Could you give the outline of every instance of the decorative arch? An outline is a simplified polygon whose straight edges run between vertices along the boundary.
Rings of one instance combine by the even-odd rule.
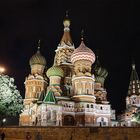
[[[98,125],[103,126],[108,126],[109,121],[107,117],[98,117],[96,121]]]
[[[63,125],[74,126],[75,125],[75,121],[74,116],[70,115],[66,115],[64,116]]]

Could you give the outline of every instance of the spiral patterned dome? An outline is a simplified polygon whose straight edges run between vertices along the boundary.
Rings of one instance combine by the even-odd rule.
[[[47,77],[54,76],[64,77],[64,73],[61,67],[57,66],[52,66],[52,67],[48,69],[46,73]]]
[[[35,54],[31,57],[29,62],[30,66],[37,64],[44,65],[45,66],[46,65],[46,61],[44,56],[42,56],[39,50],[38,50],[36,54]]]
[[[85,45],[83,40],[82,39],[80,46],[76,49],[74,51],[71,57],[72,64],[73,63],[74,63],[79,60],[87,60],[92,62],[92,65],[95,61],[95,55],[92,50]]]
[[[96,76],[95,81],[95,82],[99,83],[104,84],[105,78],[100,76]]]
[[[95,70],[96,75],[106,78],[108,74],[108,72],[105,68],[101,67],[97,67]]]
[[[95,70],[95,75],[98,76],[105,78],[107,77],[108,73],[108,71],[104,68],[102,67],[99,61],[98,57],[98,55],[95,63],[94,72]]]

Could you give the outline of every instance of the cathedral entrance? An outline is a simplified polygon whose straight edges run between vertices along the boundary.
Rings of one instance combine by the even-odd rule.
[[[98,126],[108,126],[108,118],[104,117],[99,117],[98,116],[97,121]]]
[[[69,115],[68,115],[64,116],[63,126],[64,125],[74,126],[75,125],[75,121],[73,116]]]

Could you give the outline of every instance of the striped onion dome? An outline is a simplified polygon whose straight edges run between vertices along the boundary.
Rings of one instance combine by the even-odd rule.
[[[35,54],[31,57],[29,62],[30,66],[37,64],[44,65],[45,66],[46,65],[46,61],[44,56],[41,55],[40,50],[40,41],[39,39],[39,44],[38,49],[36,53],[37,54]]]
[[[52,66],[52,67],[48,69],[46,73],[47,77],[54,76],[64,77],[64,72],[60,66]]]
[[[71,62],[74,63],[79,60],[87,60],[92,62],[92,65],[95,61],[95,55],[93,51],[85,45],[83,40],[81,40],[81,42],[80,46],[76,49],[74,51],[72,54],[71,58]]]

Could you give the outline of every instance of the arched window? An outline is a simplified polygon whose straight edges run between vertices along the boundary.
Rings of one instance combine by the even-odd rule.
[[[89,89],[87,89],[87,94],[89,94]]]

